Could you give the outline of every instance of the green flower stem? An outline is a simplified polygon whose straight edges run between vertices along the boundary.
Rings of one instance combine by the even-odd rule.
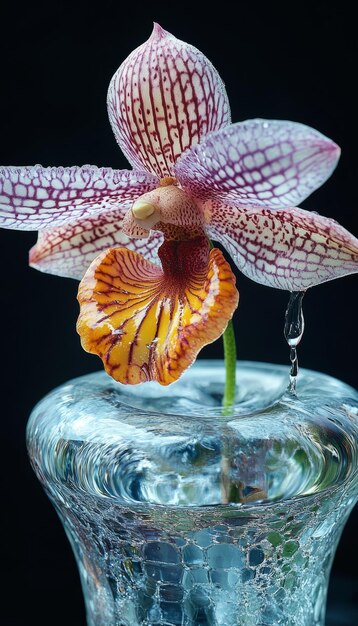
[[[235,401],[236,389],[236,358],[237,354],[235,338],[234,327],[232,320],[229,321],[223,335],[223,341],[225,368],[225,385],[222,403],[222,415],[226,415],[230,413]],[[231,502],[242,502],[242,484],[231,483],[230,475],[231,457],[231,450],[227,439],[225,437],[223,444],[221,463],[221,500],[222,504],[227,504]],[[209,245],[211,249],[215,247],[209,239]]]
[[[236,391],[236,362],[237,354],[235,337],[234,326],[232,320],[229,320],[226,329],[223,334],[223,340],[224,356],[226,376],[225,377],[225,386],[222,404],[223,406],[223,415],[229,413],[234,404]],[[210,249],[215,248],[213,243],[210,239],[208,240]]]
[[[224,358],[225,364],[225,385],[222,403],[222,415],[226,415],[230,413],[235,400],[236,386],[236,348],[234,328],[232,320],[230,320],[223,335]],[[242,502],[242,495],[240,490],[236,484],[231,482],[230,476],[230,472],[232,453],[231,447],[228,439],[224,439],[223,444],[221,463],[221,503],[226,504],[233,502]]]
[[[223,398],[223,414],[229,412],[233,406],[235,400],[236,388],[236,359],[237,355],[235,337],[234,326],[232,320],[229,320],[227,327],[223,334],[223,344],[224,350],[225,370],[226,374],[225,379],[225,386]]]

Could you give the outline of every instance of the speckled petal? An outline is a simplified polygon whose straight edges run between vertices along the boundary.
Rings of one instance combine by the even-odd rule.
[[[175,242],[164,242],[159,251],[163,268],[155,266],[136,253],[122,248],[108,250],[100,255],[91,265],[80,284],[78,297],[81,309],[77,327],[84,349],[101,357],[107,372],[117,381],[127,384],[134,384],[154,380],[163,385],[167,385],[178,379],[184,370],[192,363],[203,346],[215,340],[222,334],[238,303],[238,293],[235,286],[235,277],[220,251],[216,249],[209,251],[206,237],[189,241]]]
[[[32,267],[44,272],[80,280],[93,260],[104,250],[116,246],[123,246],[140,253],[149,261],[160,263],[157,254],[163,239],[161,233],[157,232],[146,233],[145,239],[132,239],[122,232],[122,225],[125,212],[121,209],[97,215],[90,218],[82,219],[53,228],[40,231],[36,245],[30,250],[29,261]]]
[[[358,240],[334,220],[298,208],[284,209],[246,209],[228,206],[216,201],[209,201],[203,206],[208,222],[208,230],[211,237],[222,244],[230,254],[238,267],[246,276],[264,285],[292,291],[304,290],[315,285],[350,274],[358,272]]]
[[[315,190],[323,184],[332,173],[338,161],[340,150],[336,144],[319,132],[305,125],[287,121],[254,119],[234,124],[209,135],[200,144],[187,151],[178,161],[174,169],[174,174],[185,190],[202,199],[215,198],[232,205],[247,206],[292,207],[300,203]]]
[[[80,167],[44,167],[37,165],[20,167],[0,167],[0,227],[23,230],[37,230],[75,220],[80,218],[84,219],[98,213],[120,207],[127,208],[142,194],[158,186],[158,179],[154,176],[142,171],[116,170],[88,165]]]
[[[135,167],[144,168],[161,177],[170,174],[177,157],[187,148],[196,144],[210,131],[218,129],[230,123],[229,104],[224,86],[216,70],[204,55],[191,45],[179,40],[156,24],[148,41],[132,52],[115,73],[110,84],[108,94],[108,106],[109,118],[117,141],[130,162]]]

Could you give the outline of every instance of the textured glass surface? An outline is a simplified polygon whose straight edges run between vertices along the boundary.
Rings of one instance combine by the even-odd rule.
[[[357,498],[358,420],[358,393],[331,377],[301,369],[296,397],[287,393],[288,367],[243,362],[237,369],[239,388],[236,406],[229,415],[223,415],[220,404],[225,372],[220,362],[198,361],[175,385],[165,388],[151,382],[138,387],[124,387],[100,372],[68,382],[45,397],[33,411],[28,427],[28,446],[34,469],[59,514],[75,552],[83,586],[89,626],[323,626],[329,572],[341,530]]]

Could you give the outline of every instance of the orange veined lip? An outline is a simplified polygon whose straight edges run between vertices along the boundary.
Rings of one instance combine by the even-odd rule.
[[[84,349],[101,357],[106,371],[116,380],[122,383],[131,384],[154,380],[165,386],[174,382],[194,360],[202,347],[220,337],[238,305],[239,295],[235,285],[235,276],[220,250],[216,249],[209,250],[208,240],[203,237],[188,241],[165,241],[159,251],[162,268],[147,261],[138,253],[122,248],[116,248],[105,251],[92,264],[81,282],[78,295],[81,309],[77,327]]]

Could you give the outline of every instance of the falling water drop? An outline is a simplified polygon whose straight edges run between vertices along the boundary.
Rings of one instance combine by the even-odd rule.
[[[302,303],[305,292],[303,291],[295,291],[290,294],[289,302],[286,310],[285,317],[284,336],[290,348],[290,359],[291,363],[290,380],[288,388],[288,392],[295,395],[296,393],[296,383],[298,372],[298,366],[297,347],[302,337],[304,330],[304,320],[302,308]]]

